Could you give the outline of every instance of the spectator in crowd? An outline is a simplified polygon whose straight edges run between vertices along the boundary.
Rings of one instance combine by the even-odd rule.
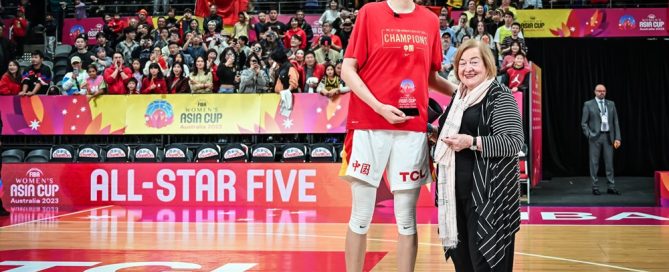
[[[213,85],[213,79],[212,75],[210,71],[206,65],[206,59],[202,56],[198,56],[195,60],[195,65],[194,70],[190,76],[189,82],[192,93],[197,94],[208,93],[212,93]]]
[[[284,47],[283,42],[281,42],[277,39],[279,38],[277,33],[271,30],[268,30],[266,34],[266,39],[262,40],[261,39],[261,44],[264,49],[268,52],[273,52],[278,49],[283,49]]]
[[[477,24],[476,29],[476,33],[474,37],[474,39],[475,39],[484,43],[488,45],[492,52],[493,52],[494,55],[496,51],[496,48],[493,41],[494,40],[493,36],[486,31],[485,23],[483,21],[479,21]]]
[[[216,50],[210,48],[207,52],[207,67],[209,67],[210,72],[211,70],[214,85],[213,86],[213,90],[219,90],[220,86],[220,82],[219,78],[217,74],[217,70],[219,66],[220,63],[219,56]]]
[[[51,13],[47,13],[45,19],[44,26],[44,30],[47,41],[46,42],[46,47],[45,52],[46,50],[47,55],[54,55],[55,53],[55,48],[57,40],[56,33],[57,28],[58,30],[58,26],[52,14]]]
[[[140,94],[140,88],[137,86],[141,85],[141,82],[139,82],[134,78],[130,78],[126,84],[127,95],[128,94]]]
[[[318,22],[322,25],[327,22],[328,23],[332,23],[340,16],[340,12],[338,10],[338,5],[337,1],[333,1],[335,0],[329,2],[329,9],[325,11],[319,19]]]
[[[191,75],[190,70],[191,70],[190,67],[192,65],[188,65],[188,63],[187,59],[183,53],[179,53],[172,59],[174,60],[173,63],[180,62],[183,64],[184,75],[187,76]],[[194,61],[190,60],[192,61],[190,62],[194,64]]]
[[[251,27],[248,14],[245,12],[241,12],[237,15],[239,16],[239,21],[234,25],[233,30],[233,35],[231,35],[235,38],[238,38],[242,36],[249,37],[249,31]]]
[[[123,20],[119,12],[115,12],[114,15],[113,19],[109,21],[108,27],[119,37],[128,26],[127,21]]]
[[[520,43],[516,41],[513,41],[510,47],[510,54],[508,54],[504,57],[501,65],[500,72],[502,74],[506,73],[506,70],[510,68],[514,65],[516,55],[520,53],[525,54],[522,50]],[[529,67],[529,63],[528,65],[526,58],[525,61],[524,65],[525,67]]]
[[[331,48],[339,52],[342,48],[342,43],[340,37],[337,35],[332,33],[332,27],[330,23],[326,23],[322,25],[323,35],[319,36],[314,42],[312,46],[312,49],[316,49],[321,43],[321,38],[322,40],[325,36],[326,37],[330,38],[330,44]]]
[[[501,10],[490,10],[488,12],[490,19],[486,24],[486,30],[489,34],[494,35],[499,27],[503,26],[505,23],[504,24],[504,19],[501,14],[500,15]]]
[[[517,22],[513,22],[511,28],[511,35],[504,38],[501,46],[502,50],[502,55],[507,55],[510,51],[510,47],[511,43],[516,42],[520,43],[521,50],[525,53],[523,54],[527,54],[528,50],[528,49],[522,36],[521,37],[520,24]]]
[[[220,87],[217,93],[234,93],[235,87],[241,80],[238,68],[237,61],[237,54],[230,47],[224,51],[221,57],[222,66],[221,64],[217,71],[217,76],[220,82]]]
[[[496,0],[486,0],[485,3],[484,8],[486,12],[493,11],[497,9],[497,5]]]
[[[221,35],[221,33],[216,31],[216,22],[214,21],[209,21],[206,26],[206,29],[203,38],[205,41],[210,40],[210,39]]]
[[[335,67],[335,72],[338,77],[341,78],[342,69],[343,65],[343,60],[338,62],[337,63]],[[342,87],[340,88],[340,92],[342,93],[346,93],[351,91],[350,87],[346,86],[346,82],[342,80]]]
[[[441,68],[440,73],[444,79],[453,68],[453,65],[451,61],[457,53],[457,48],[452,45],[450,33],[446,32],[441,36],[442,42],[443,56]]]
[[[196,58],[201,57],[206,58],[206,54],[207,50],[206,45],[202,45],[202,39],[200,34],[194,34],[191,39],[189,39],[185,42],[183,46],[184,50],[184,53],[188,54],[194,59],[198,59]]]
[[[201,34],[202,32],[201,28],[200,30],[199,22],[196,20],[191,20],[190,22],[190,26],[188,32],[184,32],[185,37],[188,37],[187,33],[188,34]],[[208,25],[208,23],[204,24],[207,25]]]
[[[302,50],[301,48],[302,40],[303,42],[303,37],[304,33],[300,33],[302,34],[295,34],[290,37],[289,42],[289,43],[285,45],[287,46],[288,50],[287,49],[287,54],[290,58],[294,58],[294,56],[297,52],[298,50]],[[284,36],[288,38],[288,35]]]
[[[475,0],[469,0],[467,6],[467,10],[462,13],[467,15],[467,22],[469,25],[471,21],[477,14],[477,5]],[[472,28],[474,28],[470,26],[472,25],[469,26]]]
[[[166,28],[162,28],[158,29],[158,35],[153,46],[155,47],[159,47],[162,49],[167,47],[169,43],[170,34],[168,29]]]
[[[295,18],[297,19],[299,26],[306,34],[306,39],[307,41],[311,41],[314,37],[313,30],[310,24],[306,22],[305,18],[305,14],[303,10],[297,10]]]
[[[318,63],[322,64],[327,65],[327,63],[335,63],[342,58],[340,53],[336,50],[331,47],[331,39],[328,37],[322,37],[320,40],[320,48],[315,51],[315,56]]]
[[[221,54],[224,49],[228,47],[229,47],[228,41],[230,40],[230,37],[226,35],[226,36],[220,35],[222,34],[217,34],[212,37],[206,38],[205,39],[205,45],[206,43],[209,50],[213,50],[217,52],[217,54]]]
[[[178,24],[178,20],[176,17],[176,9],[172,7],[170,7],[167,12],[167,16],[166,21],[167,25],[177,26]]]
[[[504,15],[504,22],[505,24],[497,29],[494,37],[494,41],[496,45],[497,49],[499,53],[499,60],[501,61],[504,55],[504,52],[502,46],[506,38],[513,35],[512,30],[512,25],[514,22],[514,14],[511,12],[506,12]],[[522,33],[518,32],[518,37],[523,38]]]
[[[18,95],[21,90],[21,73],[19,63],[15,60],[10,60],[8,66],[8,70],[5,72],[0,80],[0,95]]]
[[[12,29],[12,37],[17,47],[17,55],[22,57],[24,48],[24,41],[27,34],[29,24],[25,16],[25,9],[23,6],[19,6],[17,10],[17,16],[13,19],[12,24],[13,28]]]
[[[107,37],[104,32],[98,32],[96,35],[96,43],[91,49],[92,52],[97,53],[98,49],[101,48],[105,51],[106,55],[106,56],[111,57],[115,51],[112,48],[109,43]]]
[[[270,79],[266,71],[262,69],[261,64],[261,60],[255,55],[251,55],[248,59],[248,68],[242,71],[240,76],[239,93],[266,93],[270,82]]]
[[[511,12],[515,18],[517,11],[515,7],[511,6],[511,0],[502,0],[499,9],[502,9],[505,13],[507,12]]]
[[[238,71],[244,70],[243,69],[247,62],[247,55],[243,52],[241,48],[241,44],[237,41],[233,41],[231,44],[230,48],[234,51],[236,58],[236,66]]]
[[[353,23],[350,18],[347,18],[342,24],[342,28],[338,35],[340,37],[342,44],[342,49],[344,50],[347,48],[350,37],[352,33],[353,27]]]
[[[479,22],[483,22],[484,26],[489,23],[490,20],[491,22],[491,19],[487,17],[483,6],[481,5],[477,5],[476,9],[476,13],[469,22],[469,24],[470,28],[474,29],[474,33],[475,32]]]
[[[149,76],[150,74],[150,70],[151,64],[156,64],[158,65],[160,70],[164,77],[167,77],[169,74],[169,68],[167,62],[163,56],[162,56],[160,48],[156,47],[157,48],[154,48],[150,55],[149,61],[145,63],[144,67],[143,72],[145,76]]]
[[[162,54],[166,56],[172,56],[181,50],[180,45],[179,47],[180,41],[180,37],[178,32],[170,32],[170,37],[168,41],[167,46],[162,48]],[[176,45],[173,52],[172,44]]]
[[[152,35],[150,33],[149,26],[145,24],[139,24],[137,27],[137,31],[136,40],[138,41],[142,39],[151,39],[153,42],[154,40],[154,39]]]
[[[165,17],[161,16],[159,16],[156,20],[156,24],[155,28],[152,29],[150,33],[153,38],[154,41],[156,41],[160,40],[160,30],[164,28],[166,29],[167,27],[167,21]]]
[[[467,34],[468,35],[464,35],[462,38],[461,43],[463,43],[471,39],[472,38],[471,36]]]
[[[283,23],[278,20],[278,11],[274,8],[270,10],[269,15],[269,22],[266,23],[267,28],[272,30],[273,31],[277,34],[279,38],[283,39],[284,34],[288,29],[288,27]]]
[[[3,35],[7,27],[2,24],[2,20],[0,20],[0,74],[4,74],[6,72],[6,68],[10,61],[15,58],[16,47],[12,44],[14,43]]]
[[[141,61],[136,58],[132,60],[131,64],[132,78],[133,78],[137,81],[136,84],[137,90],[141,89],[141,83],[144,77],[144,75]]]
[[[451,41],[451,45],[455,47],[455,43],[453,41],[453,37],[455,37],[455,34],[450,26],[450,19],[445,15],[441,15],[439,16],[440,26],[440,37],[444,37],[444,33],[450,33],[449,38]]]
[[[22,90],[19,94],[19,96],[32,96],[37,94],[42,95],[46,95],[52,79],[52,73],[49,67],[43,64],[44,56],[43,52],[39,50],[34,50],[31,55],[31,66],[28,70],[23,72],[21,84],[22,86]]]
[[[522,52],[518,52],[515,56],[512,65],[505,71],[507,78],[506,82],[509,89],[513,92],[521,91],[527,95],[527,91],[529,88],[529,82],[530,70],[528,66],[526,65],[527,63],[525,56]]]
[[[184,73],[183,64],[180,62],[175,62],[172,67],[170,76],[167,81],[168,87],[168,93],[191,93],[188,76]]]
[[[223,19],[222,17],[218,15],[217,7],[214,3],[209,6],[209,16],[204,18],[204,22],[203,20],[204,25],[208,25],[209,21],[214,21],[216,24],[216,32],[221,32],[223,29]]]
[[[80,67],[87,67],[94,62],[95,57],[95,53],[88,50],[86,36],[84,35],[79,35],[75,40],[75,47],[76,51],[70,54],[69,58],[78,57],[81,61],[80,65],[83,65]]]
[[[346,9],[342,8],[340,12],[340,14],[338,18],[334,20],[331,24],[333,28],[334,33],[338,35],[340,35],[340,34],[342,30],[342,25],[344,21],[350,17],[350,12]]]
[[[270,69],[270,76],[275,84],[273,89],[275,93],[279,93],[285,90],[289,90],[294,93],[299,92],[299,85],[300,79],[298,70],[289,62],[286,54],[283,49],[277,49],[272,52],[270,57],[273,62],[272,66]]]
[[[192,13],[193,15],[192,9],[188,8],[187,7],[184,11],[184,15],[178,20],[177,25],[179,25],[179,27],[181,31],[181,37],[182,37],[187,33],[191,32],[191,25],[192,21],[197,21],[192,18]]]
[[[293,41],[290,40],[297,38],[297,48],[302,49],[306,49],[307,43],[306,34],[302,28],[300,28],[298,20],[295,18],[291,18],[289,22],[290,29],[286,31],[283,41],[286,48],[293,48]]]
[[[129,27],[124,30],[125,39],[116,46],[116,51],[121,53],[123,58],[127,62],[123,64],[127,65],[131,64],[129,62],[132,58],[132,54],[134,50],[141,46],[135,41],[136,33],[135,29]]]
[[[86,4],[80,0],[74,0],[75,18],[78,19],[82,19],[87,18]]]
[[[158,63],[151,63],[149,67],[149,75],[143,79],[142,83],[141,94],[167,94],[167,84],[163,76],[162,70]]]
[[[245,57],[248,57],[251,53],[252,49],[248,46],[249,42],[248,37],[244,36],[239,36],[241,37],[237,38],[237,43],[239,47],[239,51],[243,53],[244,53]],[[246,64],[246,59],[245,62]]]
[[[168,7],[169,1],[167,0],[153,0],[153,13],[156,14],[165,13],[168,11]]]
[[[85,95],[87,92],[85,88],[85,84],[88,77],[86,73],[82,69],[82,60],[77,56],[73,56],[70,61],[73,69],[72,72],[68,72],[64,77],[62,81],[62,95]]]
[[[107,93],[110,94],[127,94],[126,83],[132,78],[132,72],[129,67],[125,67],[124,55],[120,52],[116,52],[113,56],[112,61],[112,66],[108,68],[104,71],[103,77],[108,88]]]
[[[150,37],[147,37],[141,40],[140,41],[140,46],[134,49],[131,55],[131,58],[138,58],[142,64],[145,64],[150,59],[153,49],[153,43]]]
[[[149,26],[149,28],[154,28],[153,21],[147,17],[148,16],[148,12],[144,9],[142,9],[137,12],[137,19],[138,25],[142,25],[145,24]],[[133,19],[135,18],[131,18],[131,20]]]
[[[263,67],[267,66],[267,62],[266,61],[268,58],[269,57],[263,47],[259,42],[256,42],[251,46],[252,54],[257,56],[261,61],[261,66]]]
[[[267,17],[266,13],[262,12],[260,12],[257,17],[257,22],[253,25],[253,29],[254,29],[257,36],[258,40],[263,39],[265,39],[264,34],[268,29],[267,22]]]
[[[317,90],[318,93],[329,98],[333,98],[340,94],[343,87],[342,79],[336,75],[335,70],[335,66],[332,64],[327,64],[325,75],[319,84]]]
[[[462,13],[459,18],[458,25],[453,27],[454,37],[456,46],[458,46],[463,42],[462,40],[465,35],[469,35],[471,37],[473,34],[473,29],[469,27],[467,18],[467,14]]]
[[[99,70],[98,70],[96,65],[90,65],[87,69],[88,77],[86,78],[85,85],[87,92],[86,94],[90,96],[89,101],[96,98],[105,92],[106,86],[103,76],[99,74]]]
[[[304,72],[306,80],[305,85],[302,89],[307,93],[316,93],[317,91],[318,85],[321,81],[325,73],[325,67],[323,64],[317,63],[315,55],[311,50],[305,54],[305,59]]]

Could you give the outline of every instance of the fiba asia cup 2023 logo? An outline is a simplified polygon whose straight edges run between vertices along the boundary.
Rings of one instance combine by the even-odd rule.
[[[164,100],[157,100],[150,103],[147,107],[145,114],[145,126],[152,128],[162,128],[167,126],[173,123],[174,119],[174,111],[172,105],[168,101]]]
[[[636,21],[634,17],[630,15],[624,15],[620,17],[618,25],[619,29],[624,30],[632,30],[636,28]]]

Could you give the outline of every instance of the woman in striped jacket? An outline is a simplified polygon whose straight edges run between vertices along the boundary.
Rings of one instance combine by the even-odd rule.
[[[462,44],[456,55],[454,63],[456,74],[461,83],[451,103],[440,120],[441,130],[435,153],[435,159],[439,165],[437,199],[439,210],[439,234],[443,244],[446,258],[452,257],[456,271],[512,271],[515,233],[519,230],[520,221],[519,198],[519,174],[517,154],[521,149],[524,140],[518,107],[509,89],[495,80],[496,72],[495,60],[488,46],[480,41],[470,40]]]

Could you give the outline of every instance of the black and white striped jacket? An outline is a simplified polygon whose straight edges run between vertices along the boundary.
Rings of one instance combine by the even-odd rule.
[[[475,163],[473,176],[474,184],[471,196],[473,200],[475,212],[478,216],[477,229],[469,231],[476,234],[476,245],[492,269],[503,259],[505,250],[511,244],[513,235],[519,230],[520,222],[519,177],[518,154],[524,142],[524,138],[518,106],[509,89],[495,80],[489,88],[488,93],[481,104],[481,115],[477,131],[482,140],[482,152],[475,152]]]

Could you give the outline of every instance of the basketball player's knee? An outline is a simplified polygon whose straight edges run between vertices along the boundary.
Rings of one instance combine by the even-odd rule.
[[[371,222],[375,205],[376,193],[376,188],[362,181],[352,182],[352,198],[353,204],[349,224],[349,228],[355,233],[362,235],[366,234],[368,232]]]
[[[412,235],[416,234],[416,211],[415,206],[417,201],[419,189],[412,190],[408,190],[396,191],[394,194],[394,207],[397,226],[399,234],[404,235]]]

